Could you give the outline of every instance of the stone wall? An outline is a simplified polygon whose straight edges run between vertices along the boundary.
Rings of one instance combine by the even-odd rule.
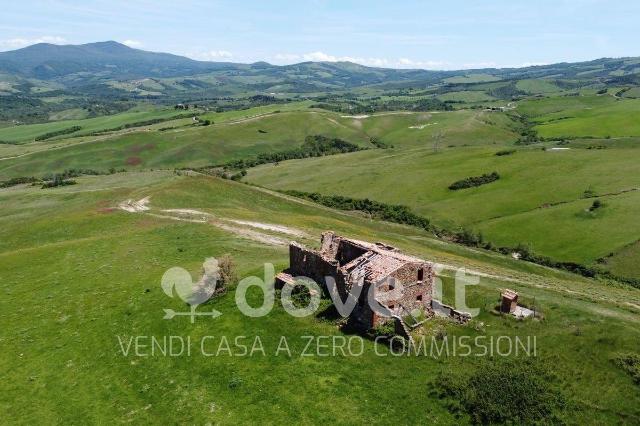
[[[310,250],[296,243],[290,244],[290,267],[287,272],[293,276],[303,276],[312,279],[318,283],[322,289],[326,290],[325,276],[334,277],[340,298],[345,302],[353,286],[362,285],[362,291],[351,317],[365,328],[373,327],[391,319],[375,314],[367,302],[367,295],[370,287],[376,283],[364,280],[359,284],[357,277],[364,278],[363,270],[354,270],[351,276],[346,270],[340,267],[365,254],[368,250],[357,243],[341,238],[330,232],[324,232],[322,236],[320,251]],[[412,310],[418,308],[431,313],[432,290],[434,277],[432,265],[426,262],[414,261],[410,258],[401,260],[404,264],[388,276],[403,284],[404,292],[395,300],[386,301],[383,304],[406,316]]]
[[[355,259],[365,254],[368,250],[362,247],[356,245],[350,242],[342,239],[339,243],[338,248],[336,255],[336,259],[341,265],[345,265]]]
[[[419,308],[429,312],[431,308],[431,304],[433,281],[433,271],[431,265],[427,263],[408,263],[390,275],[403,285],[404,291],[402,297],[395,302],[401,305],[406,309],[411,310]],[[422,280],[418,282],[419,270],[423,270],[421,276]]]
[[[325,276],[331,276],[336,277],[338,274],[338,266],[337,262],[323,258],[321,254],[313,250],[308,249],[293,242],[290,246],[290,264],[289,273],[294,276],[302,276],[310,278],[316,281],[323,289],[325,282]]]

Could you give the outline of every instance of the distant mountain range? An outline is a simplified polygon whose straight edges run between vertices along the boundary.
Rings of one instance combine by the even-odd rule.
[[[217,70],[225,68],[234,68],[236,64],[217,63],[196,61],[185,57],[164,53],[149,52],[131,48],[125,45],[112,41],[78,45],[56,45],[44,43],[37,44],[17,50],[0,53],[0,71],[7,73],[13,73],[24,77],[48,80],[61,78],[76,74],[89,73],[103,77],[120,78],[124,79],[150,77],[169,77],[189,75]]]
[[[605,93],[612,87],[616,96],[634,97],[637,91],[630,88],[640,85],[640,58],[598,59],[590,62],[556,64],[521,68],[445,71],[375,68],[348,62],[307,62],[282,66],[261,62],[250,64],[198,61],[172,54],[151,52],[132,48],[113,41],[78,45],[37,44],[17,50],[0,53],[0,126],[15,123],[33,123],[64,119],[92,117],[111,114],[129,109],[144,101],[165,104],[180,103],[196,103],[218,110],[236,109],[293,100],[313,99],[315,106],[345,112],[402,109],[420,110],[449,109],[463,105],[467,107],[497,106],[529,96],[573,96],[584,90]]]
[[[150,84],[157,90],[140,90],[152,93],[167,93],[176,90],[188,89],[200,91],[210,89],[211,93],[230,94],[240,91],[250,93],[275,92],[302,93],[341,90],[371,85],[394,87],[419,86],[449,82],[464,83],[466,75],[469,83],[509,79],[542,78],[601,81],[620,80],[636,82],[640,71],[640,58],[601,59],[578,63],[564,63],[523,68],[446,71],[414,70],[374,68],[348,62],[305,62],[293,65],[277,66],[262,62],[250,64],[198,61],[172,54],[151,52],[132,48],[113,41],[79,45],[57,45],[42,43],[16,50],[0,53],[0,81],[19,83],[22,79],[33,79],[57,83],[66,88],[74,88],[82,91],[83,86],[96,89],[96,84],[105,86],[105,90],[124,91],[131,90],[109,82],[123,82],[140,79],[175,79],[168,82],[158,81]],[[185,85],[175,78],[190,77]]]

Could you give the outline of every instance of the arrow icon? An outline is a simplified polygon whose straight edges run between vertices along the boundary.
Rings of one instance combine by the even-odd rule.
[[[195,312],[197,305],[191,307],[191,310],[188,312],[177,312],[172,309],[163,309],[165,313],[163,319],[170,320],[177,316],[189,316],[191,319],[191,323],[195,323],[195,316],[208,316],[212,318],[215,318],[223,314],[221,312],[214,309],[210,312]]]

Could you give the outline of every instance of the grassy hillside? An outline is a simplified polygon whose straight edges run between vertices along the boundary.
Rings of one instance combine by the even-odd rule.
[[[637,139],[585,139],[588,125],[600,128],[596,135],[606,133],[606,127],[598,124],[603,122],[612,127],[618,119],[624,121],[618,128],[618,134],[633,135],[633,100],[622,101],[605,96],[558,97],[531,100],[517,104],[517,111],[527,115],[541,135],[549,137],[550,128],[559,134],[569,134],[573,141],[568,145],[547,144],[546,151],[541,149],[543,145],[513,146],[517,128],[505,114],[465,111],[404,117],[406,128],[397,127],[392,130],[379,126],[384,116],[359,119],[363,130],[393,144],[395,148],[390,150],[359,152],[333,158],[320,158],[289,161],[276,165],[266,165],[250,170],[247,178],[250,182],[271,188],[290,189],[363,198],[408,206],[415,212],[431,219],[436,224],[451,229],[469,228],[481,232],[491,243],[513,247],[523,242],[536,252],[564,261],[592,264],[640,239],[640,228],[634,225],[640,202],[635,191],[640,185],[635,173],[638,151]],[[496,171],[502,176],[499,181],[475,188],[455,192],[447,189],[454,181]],[[614,269],[622,275],[638,277],[634,268],[623,269],[619,263]],[[606,206],[595,213],[588,210],[597,196]],[[565,123],[583,126],[581,131],[571,128],[559,129]],[[551,117],[576,116],[556,121]],[[497,156],[497,152],[506,150],[509,155]]]
[[[433,143],[433,135],[443,130],[447,132],[441,144],[485,144],[516,137],[507,126],[514,124],[502,115],[467,111],[448,113],[385,113],[367,118],[352,117],[317,109],[304,108],[308,103],[293,103],[278,110],[276,106],[255,108],[247,110],[203,114],[200,119],[213,121],[213,125],[201,126],[193,122],[180,123],[172,130],[172,122],[157,124],[148,129],[107,136],[80,138],[71,143],[60,141],[25,145],[24,150],[8,147],[4,151],[4,157],[19,157],[0,160],[0,177],[10,177],[47,174],[69,168],[87,168],[95,170],[143,168],[199,167],[252,157],[262,153],[277,152],[299,147],[307,135],[321,134],[328,137],[337,137],[364,147],[374,148],[369,142],[371,137],[378,137],[384,144],[408,147],[418,147]],[[470,131],[475,135],[472,141],[464,138]]]
[[[466,226],[482,231],[489,240],[504,245],[530,244],[533,249],[563,260],[590,263],[616,249],[637,239],[640,232],[633,219],[640,203],[636,192],[601,197],[607,205],[597,215],[582,214],[594,200],[584,198],[584,191],[591,190],[595,194],[607,194],[637,188],[640,184],[634,173],[637,149],[586,150],[582,149],[563,151],[520,150],[510,156],[496,156],[497,149],[458,149],[435,154],[430,148],[419,150],[352,153],[338,158],[324,158],[288,161],[277,166],[267,165],[250,170],[247,180],[272,188],[298,190],[373,199],[389,203],[402,204],[446,227]],[[495,170],[500,173],[500,181],[483,186],[456,192],[447,189],[451,183],[469,176],[477,176]],[[551,227],[558,230],[550,234],[545,231]]]
[[[301,357],[305,343],[299,336],[342,336],[332,320],[289,317],[278,304],[268,316],[254,319],[242,316],[234,305],[233,291],[202,308],[212,307],[224,313],[218,319],[199,318],[193,325],[185,318],[162,320],[163,308],[184,309],[184,304],[163,294],[159,284],[163,272],[178,265],[197,275],[203,258],[230,253],[238,263],[240,275],[260,274],[263,262],[274,262],[279,269],[287,265],[286,234],[238,224],[231,220],[252,221],[283,226],[304,234],[298,239],[314,245],[320,231],[331,229],[355,237],[395,244],[411,253],[452,265],[460,265],[493,276],[482,278],[479,286],[469,287],[468,305],[481,307],[481,315],[468,326],[444,325],[448,336],[537,336],[538,356],[532,362],[557,376],[552,386],[564,396],[567,405],[556,414],[567,423],[615,423],[640,421],[640,394],[629,376],[611,361],[621,352],[640,352],[637,308],[640,304],[640,291],[609,286],[476,250],[471,250],[434,240],[422,231],[348,215],[239,184],[207,177],[176,176],[167,172],[145,172],[81,178],[76,186],[45,190],[27,186],[0,190],[0,264],[10,266],[0,270],[4,324],[0,335],[5,347],[0,362],[5,378],[0,386],[0,408],[6,417],[31,422],[100,423],[116,419],[123,422],[179,422],[232,424],[260,420],[274,424],[284,417],[300,423],[317,423],[330,416],[343,423],[426,423],[469,423],[468,416],[456,417],[437,396],[435,378],[471,372],[484,365],[505,362],[499,357],[492,361],[470,357],[392,357],[387,348],[365,340],[363,356]],[[179,336],[193,340],[192,356],[123,356],[116,336]],[[519,322],[490,314],[502,287],[514,288],[544,313],[544,320]],[[198,345],[204,335],[227,336],[235,354],[234,337],[245,335],[248,346],[259,335],[266,352],[252,357],[201,356]],[[207,224],[176,221],[162,209],[196,209],[213,215]],[[149,213],[129,213],[115,208],[121,200],[150,197]],[[289,339],[292,356],[274,356],[281,334]],[[452,299],[450,273],[444,272],[445,300]],[[256,233],[277,239],[267,244],[256,239]],[[249,293],[250,302],[260,304],[260,294]],[[205,349],[215,353],[219,339]]]
[[[23,157],[0,161],[0,176],[40,175],[69,168],[85,168],[104,170],[111,168],[154,168],[195,167],[211,165],[254,156],[258,154],[285,150],[299,147],[307,135],[321,134],[330,137],[339,137],[357,144],[371,147],[365,134],[356,127],[346,126],[335,119],[332,114],[314,111],[282,112],[206,126],[190,126],[164,131],[159,130],[131,132],[107,138],[103,137],[89,138],[77,143],[40,151]]]
[[[519,104],[518,109],[528,116],[532,117],[535,127],[541,136],[546,138],[613,137],[621,137],[640,136],[640,100],[634,99],[622,99],[607,95],[596,96],[554,97],[550,98],[531,100]]]
[[[266,187],[345,195],[407,205],[414,211],[449,229],[472,228],[495,244],[513,246],[524,243],[535,251],[559,260],[591,264],[640,239],[640,232],[631,218],[637,213],[635,193],[615,195],[640,186],[635,173],[636,142],[614,139],[578,140],[563,151],[543,151],[536,146],[520,147],[513,155],[495,156],[519,138],[520,124],[506,113],[469,110],[446,112],[387,112],[370,115],[349,115],[308,108],[309,102],[260,107],[247,110],[202,114],[199,119],[212,121],[213,125],[201,126],[189,119],[160,123],[140,131],[117,132],[113,135],[55,140],[8,147],[1,152],[8,158],[0,161],[0,177],[40,176],[70,168],[81,168],[99,170],[198,167],[255,157],[260,154],[286,151],[299,147],[307,135],[320,134],[335,137],[373,149],[370,139],[375,138],[393,149],[375,149],[344,155],[284,162],[276,166],[269,164],[250,171],[248,180]],[[517,109],[535,123],[538,129],[571,120],[554,121],[547,117],[615,109],[635,100],[619,101],[611,96],[550,97],[518,103]],[[502,178],[498,182],[464,191],[450,191],[447,186],[458,180],[498,170]],[[601,197],[607,206],[595,215],[584,213],[592,201],[584,198],[585,191]],[[551,238],[544,232],[551,224],[562,229]],[[610,148],[592,150],[593,146]]]
[[[640,225],[637,219],[640,212],[640,58],[613,58],[521,68],[439,71],[372,68],[348,62],[311,62],[289,65],[215,63],[132,49],[112,41],[79,46],[38,45],[0,55],[0,308],[4,324],[0,329],[0,417],[9,423],[262,424],[319,424],[331,418],[338,424],[472,424],[479,410],[526,415],[525,424],[640,424]],[[435,263],[443,301],[462,310],[478,307],[480,314],[464,326],[433,317],[413,334],[442,343],[467,338],[474,354],[483,350],[475,343],[500,338],[535,339],[535,356],[466,356],[459,353],[395,356],[388,345],[344,327],[326,298],[315,315],[299,319],[287,314],[278,298],[270,314],[257,318],[242,315],[235,302],[237,280],[222,294],[197,309],[201,313],[216,308],[222,316],[163,319],[166,308],[182,312],[189,308],[180,298],[167,296],[160,284],[167,269],[182,266],[197,281],[205,258],[231,255],[240,278],[263,275],[266,262],[280,271],[289,265],[288,245],[291,239],[316,248],[325,230],[359,239],[385,243]],[[378,221],[375,212],[334,210],[320,197],[296,198],[278,191],[293,190],[356,198],[360,204],[396,214],[386,218],[420,227]],[[495,311],[505,287],[518,291],[521,305],[534,309],[537,317],[521,321]],[[172,357],[148,339],[171,337],[188,345],[189,351]],[[458,301],[453,276],[461,272],[479,281],[466,287],[465,307]],[[362,346],[361,356],[334,351],[331,344],[346,339]],[[126,351],[129,337],[143,336],[143,357]],[[42,182],[35,179],[70,169],[91,169]],[[251,307],[262,304],[263,295],[253,287],[247,297]],[[531,256],[517,257],[528,252],[577,265],[562,265]],[[242,345],[256,345],[263,350],[244,357]],[[455,244],[462,236],[484,239],[482,243]],[[177,102],[191,105],[188,111],[172,108]],[[290,351],[277,352],[285,338]],[[353,200],[330,197],[348,206]]]
[[[101,131],[113,129],[124,126],[156,119],[161,120],[167,120],[175,116],[180,115],[180,111],[177,111],[172,108],[156,109],[133,111],[89,119],[71,120],[61,120],[48,123],[25,125],[18,125],[0,128],[0,141],[7,143],[23,143],[30,142],[37,138],[58,132],[69,130],[66,134],[62,134],[56,137],[67,136],[79,136]],[[50,140],[57,136],[51,136]]]
[[[612,113],[624,121],[637,100],[620,100],[608,95],[551,97],[518,102],[516,109],[501,112],[467,109],[448,112],[410,112],[402,111],[352,115],[308,107],[309,101],[217,113],[209,112],[200,115],[201,120],[214,122],[207,127],[187,118],[101,136],[64,138],[20,145],[6,145],[1,148],[0,179],[22,176],[40,176],[70,168],[102,170],[198,167],[254,158],[258,155],[297,149],[309,134],[336,137],[371,149],[357,153],[264,165],[249,172],[248,181],[267,187],[343,195],[405,205],[441,226],[455,230],[465,227],[481,233],[493,244],[511,246],[527,244],[533,251],[556,259],[603,267],[622,275],[637,277],[636,269],[613,265],[614,254],[640,239],[640,232],[632,218],[637,212],[637,197],[628,191],[640,187],[635,173],[637,146],[636,139],[581,139],[581,133],[572,129],[572,142],[558,150],[549,143],[545,152],[540,145],[513,147],[524,127],[513,115],[523,113],[540,134],[549,137],[543,130],[569,122],[595,123],[594,114],[606,114],[602,120],[610,122]],[[447,189],[453,182],[494,171],[501,173],[500,181],[476,188],[454,191]],[[593,214],[587,211],[594,200],[585,198],[586,194],[600,197],[606,207]],[[373,138],[392,149],[377,149],[369,142]],[[633,134],[633,127],[623,123],[621,132]],[[496,156],[497,152],[516,148],[512,155]],[[550,226],[561,228],[550,237],[546,232]],[[122,115],[112,117],[112,122],[126,118]],[[84,124],[98,119],[77,121]],[[606,256],[610,263],[598,261]]]

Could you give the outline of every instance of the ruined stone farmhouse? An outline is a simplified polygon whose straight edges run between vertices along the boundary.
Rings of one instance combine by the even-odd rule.
[[[314,280],[321,288],[326,289],[326,276],[334,279],[338,293],[343,302],[357,293],[356,286],[362,286],[357,302],[351,316],[361,327],[370,328],[387,321],[391,318],[401,318],[410,314],[413,309],[421,309],[428,315],[432,313],[432,290],[434,277],[432,264],[424,260],[401,253],[396,248],[380,243],[370,243],[336,235],[331,231],[322,233],[320,250],[313,250],[294,242],[290,243],[290,265],[289,269],[277,275],[278,284],[294,283],[294,277],[306,277]],[[369,290],[373,287],[374,299],[388,309],[389,316],[380,315],[373,310],[367,300]],[[403,291],[391,291],[398,287],[398,283],[402,284]]]

